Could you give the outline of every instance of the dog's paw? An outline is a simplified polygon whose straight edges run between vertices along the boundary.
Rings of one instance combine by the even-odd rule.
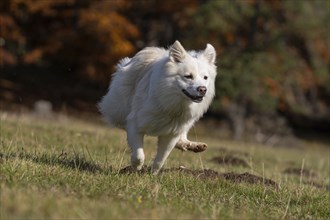
[[[196,153],[205,151],[207,147],[207,144],[199,142],[180,142],[176,144],[175,148],[176,148],[182,151],[191,151]]]
[[[196,153],[202,152],[206,150],[207,146],[207,144],[199,142],[192,142],[188,147],[187,145],[187,150],[190,151],[192,151]]]

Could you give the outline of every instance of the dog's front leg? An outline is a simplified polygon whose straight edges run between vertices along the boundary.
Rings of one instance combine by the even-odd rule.
[[[152,172],[154,175],[158,174],[158,173],[164,164],[165,161],[174,147],[179,138],[178,136],[166,135],[168,136],[159,136],[158,138],[158,142],[157,153],[152,166]]]
[[[179,139],[175,146],[175,148],[179,149],[183,151],[192,151],[196,153],[201,152],[206,150],[207,146],[207,144],[200,142],[193,142],[188,140],[187,138],[187,134],[186,132],[182,134],[181,134]]]
[[[131,153],[131,164],[133,168],[137,170],[141,170],[144,163],[145,157],[143,149],[143,141],[144,135],[138,132],[134,123],[128,123],[127,128],[127,140],[132,152]]]

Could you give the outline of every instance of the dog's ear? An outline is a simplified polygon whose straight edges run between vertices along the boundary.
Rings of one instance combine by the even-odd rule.
[[[182,62],[186,56],[186,52],[185,50],[179,41],[175,41],[173,45],[171,47],[169,51],[169,53],[171,60],[175,61],[176,62]]]
[[[214,48],[211,44],[207,44],[206,48],[203,53],[203,55],[210,64],[214,64],[215,63],[216,53],[215,49]]]

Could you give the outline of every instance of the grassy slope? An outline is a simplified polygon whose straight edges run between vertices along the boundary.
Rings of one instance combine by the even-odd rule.
[[[259,184],[237,183],[222,179],[206,179],[179,172],[167,172],[155,177],[147,173],[141,174],[119,173],[120,169],[129,164],[129,151],[126,145],[124,132],[98,125],[71,119],[57,121],[36,119],[30,116],[17,117],[0,112],[1,122],[0,163],[1,205],[1,219],[16,218],[164,218],[251,218],[312,218],[329,219],[330,215],[329,192],[330,177],[329,158],[329,147],[307,142],[299,149],[271,148],[250,144],[219,140],[211,137],[198,136],[198,128],[192,132],[193,138],[210,144],[206,152],[199,154],[174,150],[170,156],[165,167],[169,168],[183,166],[192,170],[212,169],[220,173],[229,172],[241,173],[247,172],[273,180],[279,184],[278,188]],[[229,164],[218,165],[210,160],[215,156],[220,156],[225,154],[246,161],[248,166],[233,166]],[[156,139],[147,137],[145,141],[146,162],[149,166],[155,150]],[[310,171],[310,174],[302,175],[287,174],[282,171],[291,167]]]

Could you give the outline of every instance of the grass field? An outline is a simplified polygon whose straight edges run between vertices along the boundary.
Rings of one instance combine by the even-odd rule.
[[[174,150],[167,161],[164,171],[157,176],[153,176],[147,171],[133,173],[128,169],[130,155],[124,132],[116,129],[107,128],[103,124],[86,122],[70,118],[54,120],[44,120],[28,116],[16,116],[0,112],[1,122],[0,163],[1,205],[1,219],[65,219],[69,218],[88,219],[130,219],[134,218],[165,219],[270,219],[330,219],[330,169],[329,146],[304,141],[299,148],[266,147],[255,144],[218,139],[214,136],[200,135],[207,133],[198,126],[191,132],[192,139],[208,143],[209,147],[205,152],[198,154]],[[146,164],[150,165],[155,152],[155,138],[147,137],[145,142]]]

